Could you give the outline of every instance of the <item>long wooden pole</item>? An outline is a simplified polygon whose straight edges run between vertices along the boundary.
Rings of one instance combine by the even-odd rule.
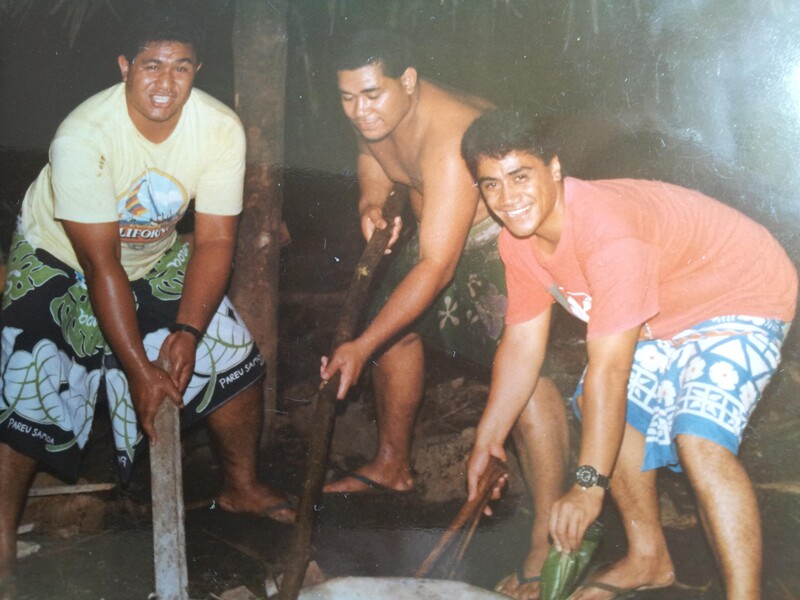
[[[315,516],[314,506],[318,500],[323,486],[334,422],[336,403],[336,395],[340,380],[338,372],[331,380],[323,384],[316,396],[312,429],[309,435],[309,450],[304,485],[298,509],[279,598],[283,600],[295,600],[299,594],[310,558],[310,546]],[[383,257],[391,235],[393,220],[401,214],[408,193],[403,186],[395,186],[383,209],[383,215],[389,226],[382,230],[376,230],[367,245],[357,266],[342,308],[331,347],[331,356],[340,345],[353,338],[375,269]]]

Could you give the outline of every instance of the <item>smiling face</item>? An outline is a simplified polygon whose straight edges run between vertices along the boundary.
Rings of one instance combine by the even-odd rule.
[[[540,158],[523,151],[513,151],[499,159],[481,155],[477,163],[477,180],[482,195],[491,211],[515,237],[526,238],[535,235],[552,244],[557,244],[561,231],[561,218],[563,214],[563,183],[559,158],[554,156],[546,166]]]
[[[342,107],[345,114],[363,138],[369,142],[379,141],[389,136],[408,113],[411,107],[413,94],[416,86],[416,71],[410,67],[398,78],[385,77],[381,64],[371,64],[354,70],[343,70],[338,72],[338,82]]]
[[[126,89],[126,99],[129,116],[139,131],[150,141],[159,142],[167,138],[177,124],[183,107],[189,98],[195,76],[200,67],[192,46],[186,43],[166,41],[149,42],[130,64],[124,56],[119,56],[118,61]]]

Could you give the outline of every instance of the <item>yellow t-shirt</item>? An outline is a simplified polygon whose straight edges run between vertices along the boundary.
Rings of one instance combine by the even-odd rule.
[[[202,91],[194,89],[182,111],[178,124],[168,139],[158,144],[152,143],[139,133],[128,116],[124,84],[120,83],[95,95],[81,104],[62,122],[50,147],[50,160],[26,193],[21,212],[22,232],[34,247],[44,249],[80,272],[78,261],[59,219],[88,223],[118,222],[122,247],[121,263],[131,281],[139,279],[151,269],[176,237],[175,227],[186,211],[190,201],[194,199],[196,212],[218,215],[236,215],[241,212],[245,158],[245,136],[240,121],[232,110]]]

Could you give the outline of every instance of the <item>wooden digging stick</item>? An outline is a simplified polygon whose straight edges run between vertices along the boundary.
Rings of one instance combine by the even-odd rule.
[[[179,408],[169,399],[165,397],[157,412],[154,424],[158,442],[150,447],[151,487],[155,584],[157,600],[188,600],[188,578],[185,539],[184,509],[182,479],[180,425]],[[156,365],[168,371],[169,366],[157,360]]]
[[[338,372],[327,383],[323,383],[316,395],[304,485],[298,508],[285,570],[279,596],[280,600],[295,600],[299,594],[310,558],[310,546],[315,516],[315,505],[319,498],[323,487],[334,420],[340,376]],[[384,255],[390,238],[395,217],[400,215],[407,199],[407,190],[402,186],[396,185],[383,208],[383,216],[388,226],[382,230],[376,229],[365,249],[357,266],[342,307],[331,347],[330,357],[340,345],[353,338],[375,269]]]
[[[492,455],[490,460],[479,481],[477,494],[474,499],[465,503],[438,543],[415,573],[415,577],[422,578],[427,576],[464,526],[471,521],[476,525],[479,518],[489,499],[494,488],[501,476],[507,473],[507,465]],[[459,552],[459,559],[463,556],[463,552]],[[474,532],[474,525],[470,530]]]

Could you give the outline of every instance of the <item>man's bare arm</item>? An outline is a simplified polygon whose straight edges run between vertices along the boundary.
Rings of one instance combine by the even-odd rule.
[[[363,341],[372,352],[411,323],[425,311],[453,277],[477,209],[478,193],[460,156],[443,158],[430,158],[423,169],[424,185],[424,204],[419,226],[420,257],[418,262],[393,292],[385,306],[362,336]]]
[[[70,221],[62,221],[85,276],[90,299],[101,330],[120,362],[129,382],[132,401],[141,425],[151,441],[155,442],[154,418],[162,400],[167,397],[178,406],[182,405],[181,395],[166,372],[152,364],[147,358],[136,318],[135,302],[129,281],[120,261],[120,252],[119,226],[117,222],[87,224]]]
[[[235,247],[238,216],[222,216],[197,212],[195,218],[193,246],[184,281],[184,286],[176,321],[193,327],[200,331],[205,331],[224,295],[230,276]],[[159,354],[171,367],[170,372],[176,384],[181,391],[185,390],[194,368],[195,352],[197,340],[192,334],[185,332],[175,332],[166,338]]]
[[[473,498],[477,492],[477,484],[492,455],[506,461],[504,444],[519,415],[531,397],[538,382],[547,347],[552,308],[548,307],[542,314],[527,322],[506,327],[495,357],[488,400],[477,429],[476,440],[468,464],[468,479],[469,497]]]
[[[381,311],[361,336],[352,342],[341,346],[322,370],[322,376],[327,380],[338,370],[342,370],[338,397],[343,398],[349,386],[356,381],[365,362],[375,351],[410,324],[425,311],[453,276],[477,208],[478,193],[459,154],[439,149],[424,162],[424,204],[419,226],[420,259],[394,291]]]
[[[394,182],[389,179],[377,161],[367,150],[363,150],[358,159],[358,166],[360,195],[358,207],[362,232],[365,239],[369,242],[375,229],[383,229],[388,225],[383,217],[382,210],[394,186]],[[395,229],[389,243],[389,249],[393,245],[399,235],[400,223],[393,224]]]
[[[618,455],[626,423],[627,387],[640,328],[637,326],[626,331],[590,340],[587,344],[588,366],[584,380],[581,408],[582,422],[582,438],[578,461],[579,465],[592,465],[600,474],[611,475]],[[576,551],[579,547],[586,528],[599,515],[605,490],[597,486],[584,490],[575,484],[569,492],[555,503],[551,512],[550,531],[557,549],[567,551]]]

